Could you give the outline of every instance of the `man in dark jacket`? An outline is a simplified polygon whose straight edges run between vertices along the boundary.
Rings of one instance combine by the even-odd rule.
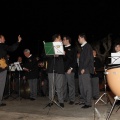
[[[6,45],[5,42],[5,37],[2,35],[0,35],[0,62],[1,60],[0,67],[0,106],[4,106],[7,104],[3,103],[2,102],[3,94],[6,80],[7,72],[8,67],[6,66],[8,66],[7,63],[8,65],[7,58],[7,51],[15,51],[18,47],[18,46],[22,39],[19,34],[18,38],[18,42],[14,44],[11,46]]]
[[[91,107],[92,103],[92,94],[91,79],[90,74],[93,74],[94,72],[94,65],[93,52],[92,47],[87,43],[86,39],[86,35],[85,34],[81,34],[78,36],[78,40],[81,45],[82,49],[81,54],[80,52],[79,68],[79,82],[81,97],[83,98],[84,106],[81,107],[83,108],[87,108]]]
[[[50,55],[52,56],[48,56],[48,65],[47,69],[49,82],[49,99],[52,100],[54,99],[55,91],[55,87],[57,92],[58,97],[58,101],[59,101],[61,107],[64,107],[63,92],[63,88],[64,72],[64,67],[63,56],[61,55]],[[57,34],[53,36],[53,41],[56,42],[62,42],[61,37],[61,36]],[[51,106],[51,103],[50,104]]]
[[[72,45],[71,47],[71,38],[68,36],[64,36],[63,39],[64,48],[65,52],[64,61],[65,74],[64,87],[64,99],[66,102],[69,98],[70,103],[69,101],[70,106],[71,105],[73,105],[75,100],[75,84],[74,75],[77,59],[76,61],[77,56],[76,58],[76,52],[75,47],[74,49]],[[68,93],[68,89],[69,91],[69,96]],[[67,86],[68,84],[68,88],[67,90]]]
[[[37,94],[37,82],[39,73],[38,68],[38,62],[36,58],[31,54],[29,49],[25,49],[24,52],[25,57],[27,58],[26,62],[23,66],[23,70],[25,71],[25,78],[28,80],[30,89],[30,100],[36,100]]]

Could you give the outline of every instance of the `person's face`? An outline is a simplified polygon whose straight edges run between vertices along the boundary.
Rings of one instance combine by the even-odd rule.
[[[57,36],[59,37],[55,39],[54,42],[62,42],[61,37],[62,36]]]
[[[79,36],[78,37],[78,42],[81,44],[83,44],[84,38],[83,38]]]
[[[80,58],[80,53],[77,53],[77,58]]]
[[[22,57],[18,57],[18,62],[22,62]]]
[[[0,39],[1,44],[2,43],[5,43],[5,37],[3,35]]]
[[[93,50],[93,56],[95,57],[97,53],[95,52],[97,51]]]
[[[120,45],[116,45],[118,46],[115,46],[115,51],[118,52],[120,51]]]
[[[44,63],[41,62],[40,65],[42,68],[44,65]]]
[[[8,60],[10,57],[8,54],[7,56]]]
[[[44,67],[44,62],[41,62],[37,65],[40,67]]]
[[[63,45],[67,45],[68,43],[68,39],[67,41],[66,37],[63,37]]]
[[[30,53],[28,52],[24,52],[25,57],[27,57],[27,59],[30,55]]]

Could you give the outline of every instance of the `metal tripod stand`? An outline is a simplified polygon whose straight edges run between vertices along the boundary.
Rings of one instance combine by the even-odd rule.
[[[19,62],[16,62],[14,63],[16,67],[18,72],[19,72],[18,85],[19,85],[18,88],[18,96],[16,98],[12,98],[15,99],[19,98],[19,100],[23,99],[21,97],[21,90],[20,92],[21,84],[21,73],[22,69]]]
[[[101,101],[105,104],[109,103],[108,102],[112,103],[111,102],[108,95],[107,90],[107,85],[106,76],[107,72],[105,71],[107,70],[104,66],[104,87],[105,91],[104,92],[98,99],[95,103],[95,105],[100,101]],[[106,101],[106,102],[102,99],[105,95]]]
[[[10,98],[10,97],[14,99],[15,97],[13,95],[14,89],[14,84],[12,89],[13,91],[11,91],[11,81],[13,73],[12,72],[14,71],[9,70],[7,74],[8,86],[8,95],[7,95],[3,98],[6,99]],[[13,85],[15,81],[14,82],[14,77],[13,80]]]
[[[55,86],[55,67],[54,69],[55,63],[55,55],[54,58],[53,63],[54,61],[53,66],[53,75],[52,88],[52,98],[48,100],[50,100],[50,102],[45,106],[44,110],[46,107],[49,107],[49,110],[47,114],[49,114],[50,109],[53,104],[55,104],[62,109],[63,109],[55,100],[55,94],[54,96]]]

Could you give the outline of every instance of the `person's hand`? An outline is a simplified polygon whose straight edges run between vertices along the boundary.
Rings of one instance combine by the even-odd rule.
[[[72,70],[70,68],[67,72],[67,74],[71,74]]]
[[[83,68],[81,71],[81,74],[84,74],[85,72],[85,70]]]
[[[20,35],[18,37],[18,42],[21,42],[22,39]]]
[[[30,70],[26,68],[23,68],[24,71],[29,72]]]
[[[59,57],[59,55],[54,55],[54,57]]]
[[[64,52],[64,56],[66,54],[65,50]]]
[[[44,86],[44,81],[42,81],[41,85]]]
[[[27,77],[23,76],[23,80],[26,80],[26,78]]]

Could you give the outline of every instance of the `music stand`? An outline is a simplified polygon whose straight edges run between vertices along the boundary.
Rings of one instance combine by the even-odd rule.
[[[115,64],[117,64],[115,65],[120,64],[120,52],[116,53],[111,53],[111,57],[108,58],[111,58],[111,65]]]
[[[9,85],[8,90],[8,95],[4,97],[4,99],[8,99],[10,97],[14,98],[12,99],[16,98],[12,96],[11,87],[11,78],[12,74],[11,76],[12,73],[10,72],[14,72],[16,69],[15,65],[13,64],[12,63],[9,67],[9,71],[8,69],[9,73],[7,79],[8,77],[8,87]],[[13,82],[14,84],[14,80],[13,78]],[[14,87],[13,90],[14,92]]]
[[[105,89],[104,93],[98,98],[98,100],[95,102],[95,106],[99,101],[102,101],[104,104],[107,104],[109,102],[107,101],[107,103],[102,99],[104,96],[106,97],[106,100],[108,100],[110,98],[108,97],[108,93],[107,93],[107,81],[106,81],[106,76],[105,76],[106,75],[106,71],[107,70],[105,66],[104,69],[105,72],[104,72],[104,89]],[[110,100],[109,100],[110,101]],[[111,103],[111,102],[110,103]]]
[[[44,47],[46,55],[50,55],[54,56],[53,65],[53,75],[52,88],[52,99],[51,100],[49,99],[51,102],[47,104],[49,105],[46,105],[45,109],[47,107],[51,107],[54,102],[58,107],[62,108],[55,100],[54,96],[55,96],[53,92],[54,88],[55,88],[54,83],[55,79],[54,76],[55,68],[54,70],[55,62],[55,55],[64,55],[63,45],[62,42],[49,42],[45,43],[43,40],[44,46]],[[48,112],[49,114],[49,111]]]
[[[20,100],[21,97],[20,89],[21,81],[21,77],[20,72],[23,71],[21,66],[19,62],[14,62],[14,64],[16,68],[19,73],[19,84],[18,82],[19,86],[19,90],[18,97],[20,101],[21,99]]]

